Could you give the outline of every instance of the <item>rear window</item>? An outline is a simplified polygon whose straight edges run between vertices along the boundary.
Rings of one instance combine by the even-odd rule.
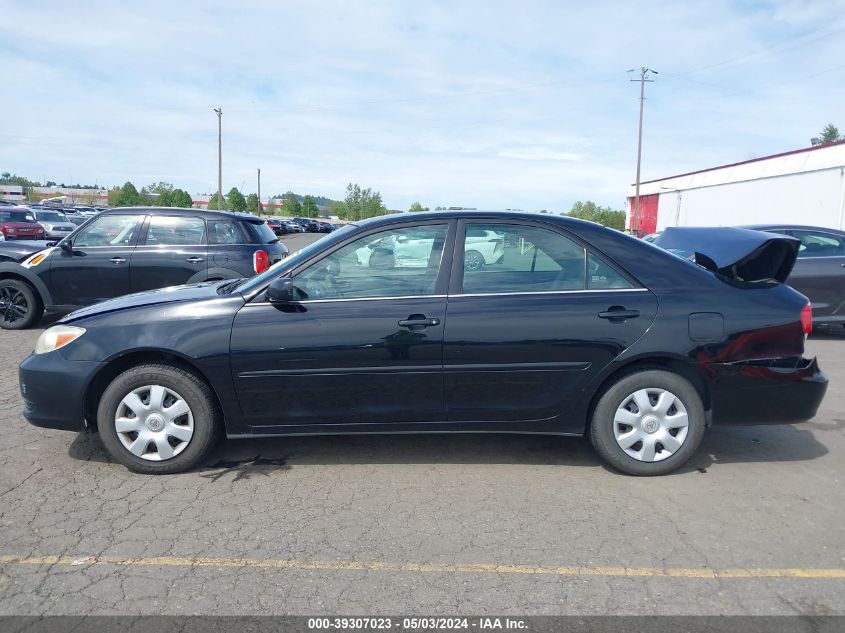
[[[270,227],[264,222],[259,223],[247,222],[242,222],[243,225],[252,237],[254,243],[263,244],[270,244],[278,242],[278,238]]]

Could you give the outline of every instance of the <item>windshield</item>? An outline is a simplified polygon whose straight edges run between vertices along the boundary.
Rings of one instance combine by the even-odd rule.
[[[42,221],[63,222],[67,222],[69,221],[65,214],[57,212],[48,212],[40,211],[36,213],[37,219]]]
[[[314,254],[343,238],[355,224],[347,224],[324,237],[295,252],[280,262],[285,268],[295,267],[301,261],[310,257]],[[279,263],[261,274],[246,280],[237,286],[227,290],[231,292],[250,292],[267,283],[278,275]]]
[[[35,217],[32,212],[16,211],[0,211],[0,220],[15,222],[35,222]]]

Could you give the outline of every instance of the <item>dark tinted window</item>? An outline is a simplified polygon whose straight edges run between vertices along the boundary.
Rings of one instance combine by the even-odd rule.
[[[630,282],[621,274],[595,254],[591,252],[588,256],[587,273],[588,289],[621,289],[632,288],[635,286]]]
[[[835,256],[845,256],[845,241],[842,237],[829,233],[818,231],[793,230],[792,235],[801,241],[798,257],[803,258]]]
[[[472,223],[467,225],[464,248],[463,293],[528,292],[567,290],[580,290],[585,288],[585,249],[561,234],[548,229],[517,224],[481,223]]]
[[[145,245],[198,245],[204,243],[205,223],[201,218],[193,217],[165,216],[152,216],[150,221],[146,236]]]
[[[214,220],[208,222],[208,240],[209,244],[240,244],[249,243],[249,240],[243,235],[239,222],[222,220]]]
[[[252,243],[267,244],[278,242],[278,238],[270,227],[264,222],[260,223],[246,222],[241,223],[249,232],[252,238]]]

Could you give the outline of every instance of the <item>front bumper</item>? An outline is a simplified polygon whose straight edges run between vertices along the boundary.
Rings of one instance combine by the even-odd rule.
[[[707,370],[711,378],[711,396],[712,418],[715,424],[776,424],[800,422],[814,417],[824,397],[829,380],[818,366],[816,358],[782,358],[762,361],[753,361],[734,363],[716,363],[708,365]]]
[[[66,237],[72,233],[72,231],[63,231],[51,230],[53,231],[47,230],[46,235],[47,239],[54,240],[60,240]]]
[[[33,426],[73,431],[81,431],[85,429],[84,410],[84,397],[87,386],[101,364],[95,361],[67,361],[57,350],[44,354],[32,354],[23,361],[19,368],[19,380],[20,390],[24,403],[23,415]]]

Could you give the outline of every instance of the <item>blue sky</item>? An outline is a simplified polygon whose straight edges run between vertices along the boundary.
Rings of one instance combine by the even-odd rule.
[[[254,192],[256,167],[262,169],[262,193],[302,192],[342,198],[347,181],[380,190],[389,208],[405,209],[416,199],[426,205],[568,210],[573,201],[590,199],[620,209],[635,172],[638,87],[626,70],[644,65],[661,72],[647,88],[643,166],[643,180],[802,147],[829,121],[845,128],[845,1],[723,2],[541,2],[537,1],[377,2],[96,2],[80,3],[4,0],[0,12],[0,68],[6,83],[0,101],[0,169],[40,179],[114,185],[131,179],[137,186],[164,179],[197,194],[216,189],[216,105],[224,109],[224,187]]]

